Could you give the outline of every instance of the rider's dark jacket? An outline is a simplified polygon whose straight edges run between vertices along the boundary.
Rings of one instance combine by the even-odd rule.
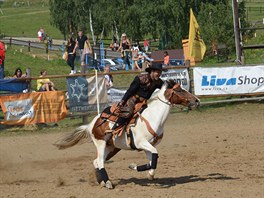
[[[133,114],[133,112],[135,105],[136,104],[145,100],[148,100],[156,89],[160,89],[162,87],[163,83],[163,82],[160,78],[157,80],[155,80],[153,81],[150,76],[150,73],[142,73],[135,77],[131,84],[129,88],[123,97],[121,101],[122,105],[125,105],[129,107],[131,115]]]

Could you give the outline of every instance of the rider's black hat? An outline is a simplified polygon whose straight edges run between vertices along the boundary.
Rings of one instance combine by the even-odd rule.
[[[150,73],[152,70],[166,71],[168,70],[164,69],[162,64],[160,63],[152,63],[152,65],[146,68],[145,71]]]

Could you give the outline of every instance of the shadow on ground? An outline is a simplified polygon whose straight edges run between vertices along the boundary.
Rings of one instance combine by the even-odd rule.
[[[131,183],[132,183],[143,186],[158,186],[162,188],[169,188],[177,185],[178,184],[184,184],[188,183],[195,182],[210,180],[235,180],[240,178],[235,178],[218,173],[212,173],[205,176],[192,175],[188,176],[177,177],[157,178],[156,179],[152,181],[147,179],[140,179],[136,178],[124,179],[120,179],[117,184],[120,185],[125,185]]]

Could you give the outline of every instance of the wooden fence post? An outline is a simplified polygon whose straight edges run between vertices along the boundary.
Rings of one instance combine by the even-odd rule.
[[[30,49],[31,43],[32,42],[28,41],[28,52],[30,52]]]
[[[26,76],[27,78],[31,78],[31,70],[32,69],[28,68],[26,70]],[[31,80],[29,81],[28,92],[31,92]]]

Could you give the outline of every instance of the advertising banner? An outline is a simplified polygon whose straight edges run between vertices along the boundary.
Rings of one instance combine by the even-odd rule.
[[[2,124],[13,125],[23,125],[28,124],[41,123],[56,122],[66,117],[66,109],[64,97],[64,92],[56,91],[51,91],[49,92],[34,92],[25,94],[21,94],[6,96],[0,96],[0,104],[2,108],[4,115],[4,120]]]
[[[257,93],[264,92],[264,65],[258,66],[247,66],[235,67],[202,68],[198,67],[193,69],[194,79],[194,91],[196,95],[210,95],[233,94],[238,94]]]
[[[180,68],[176,69],[171,69],[166,72],[162,72],[161,78],[163,81],[173,79],[171,80],[175,80],[177,83],[181,84],[182,88],[183,88],[189,91],[190,89],[190,81],[188,72],[187,68]]]
[[[110,88],[112,89],[109,89],[108,94],[108,99],[111,105],[112,104],[116,102],[118,102],[116,103],[120,102],[124,95],[126,91],[127,90],[122,90],[114,88]]]
[[[105,85],[103,76],[97,77],[97,84],[96,83],[96,76],[91,77],[87,78],[85,77],[80,76],[76,77],[71,77],[67,78],[67,82],[69,99],[69,110],[72,112],[85,112],[89,110],[96,110],[97,108],[97,99],[99,100],[98,102],[101,106],[108,103],[106,86]],[[98,88],[96,85],[98,84]]]

